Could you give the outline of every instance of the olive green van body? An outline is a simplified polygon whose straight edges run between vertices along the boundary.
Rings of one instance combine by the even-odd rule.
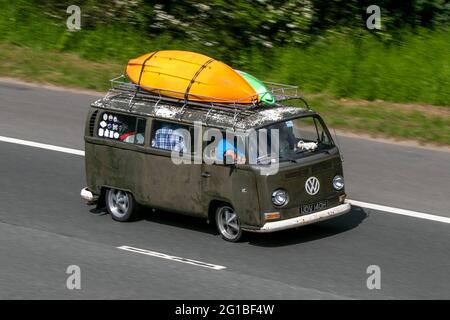
[[[264,214],[274,212],[281,214],[277,220],[284,220],[301,216],[299,209],[301,205],[327,201],[327,209],[344,204],[345,192],[343,188],[338,191],[333,188],[332,179],[337,175],[343,176],[341,157],[337,147],[331,139],[332,147],[326,152],[318,152],[292,161],[280,162],[278,173],[271,175],[260,174],[261,165],[247,164],[207,164],[196,158],[197,154],[192,155],[192,160],[197,160],[198,164],[174,164],[169,151],[152,148],[150,144],[152,129],[156,121],[164,121],[193,126],[195,122],[202,123],[203,129],[216,128],[221,130],[232,129],[243,133],[278,122],[313,115],[320,117],[312,110],[280,105],[271,107],[269,111],[263,108],[237,114],[211,116],[206,108],[188,108],[184,110],[180,106],[146,101],[137,101],[130,107],[129,100],[117,98],[109,99],[103,98],[93,103],[88,113],[85,128],[85,154],[87,189],[100,198],[106,188],[120,189],[131,193],[138,204],[199,217],[209,218],[217,205],[223,203],[230,205],[238,214],[242,228],[248,231],[259,231],[267,221]],[[146,121],[144,145],[125,143],[96,136],[101,116],[104,112],[131,115]],[[285,189],[290,197],[286,206],[278,207],[273,204],[272,197],[273,190]],[[312,196],[305,192],[305,182],[312,175],[320,180],[320,191]],[[326,134],[330,134],[323,123]]]

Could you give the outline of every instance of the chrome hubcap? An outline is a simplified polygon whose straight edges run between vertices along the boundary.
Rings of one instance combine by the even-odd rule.
[[[114,189],[109,192],[108,200],[108,204],[110,209],[114,216],[121,218],[125,216],[127,214],[129,206],[129,197],[127,193],[123,191]]]
[[[220,231],[223,235],[229,239],[233,239],[237,237],[240,231],[239,221],[237,216],[233,209],[229,207],[222,207],[218,214],[218,224]]]

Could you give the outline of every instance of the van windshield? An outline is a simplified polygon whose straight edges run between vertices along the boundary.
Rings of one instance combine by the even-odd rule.
[[[318,116],[312,115],[278,123],[258,130],[257,137],[257,147],[253,140],[249,144],[250,150],[250,155],[257,155],[256,163],[263,163],[268,160],[272,162],[278,158],[280,162],[287,161],[292,161],[298,158],[306,156],[332,148],[334,145],[331,138],[325,129],[323,123]],[[276,151],[278,149],[278,156]],[[255,153],[255,147],[257,150]]]

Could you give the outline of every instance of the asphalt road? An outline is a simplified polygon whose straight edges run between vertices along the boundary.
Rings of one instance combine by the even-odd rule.
[[[235,244],[225,242],[202,220],[164,212],[146,212],[142,220],[130,223],[116,223],[105,213],[95,213],[79,199],[79,191],[84,185],[84,157],[19,145],[0,142],[0,298],[122,299],[126,298],[161,299],[229,299],[250,298],[273,299],[342,299],[374,298],[435,299],[450,298],[450,228],[448,224],[355,207],[345,216],[299,229],[272,234],[250,235],[247,242]],[[350,198],[400,208],[420,211],[450,217],[447,201],[450,194],[450,153],[381,143],[368,140],[340,137],[339,142],[344,153],[347,188]],[[50,90],[14,83],[0,83],[0,135],[78,149],[82,149],[84,120],[89,103],[97,97],[70,92]],[[125,245],[223,266],[225,270],[218,271],[176,261],[124,251],[117,248]],[[81,270],[81,290],[68,290],[66,286],[68,265],[78,265]],[[368,290],[366,268],[375,264],[381,269],[381,290]]]

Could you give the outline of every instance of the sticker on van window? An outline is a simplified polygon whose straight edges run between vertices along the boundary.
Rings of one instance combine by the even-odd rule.
[[[145,119],[138,119],[137,117],[125,115],[118,115],[107,113],[102,113],[100,120],[98,134],[99,137],[103,137],[108,139],[112,139],[128,143],[144,144],[145,123]],[[132,136],[132,138],[126,139],[128,136]]]

